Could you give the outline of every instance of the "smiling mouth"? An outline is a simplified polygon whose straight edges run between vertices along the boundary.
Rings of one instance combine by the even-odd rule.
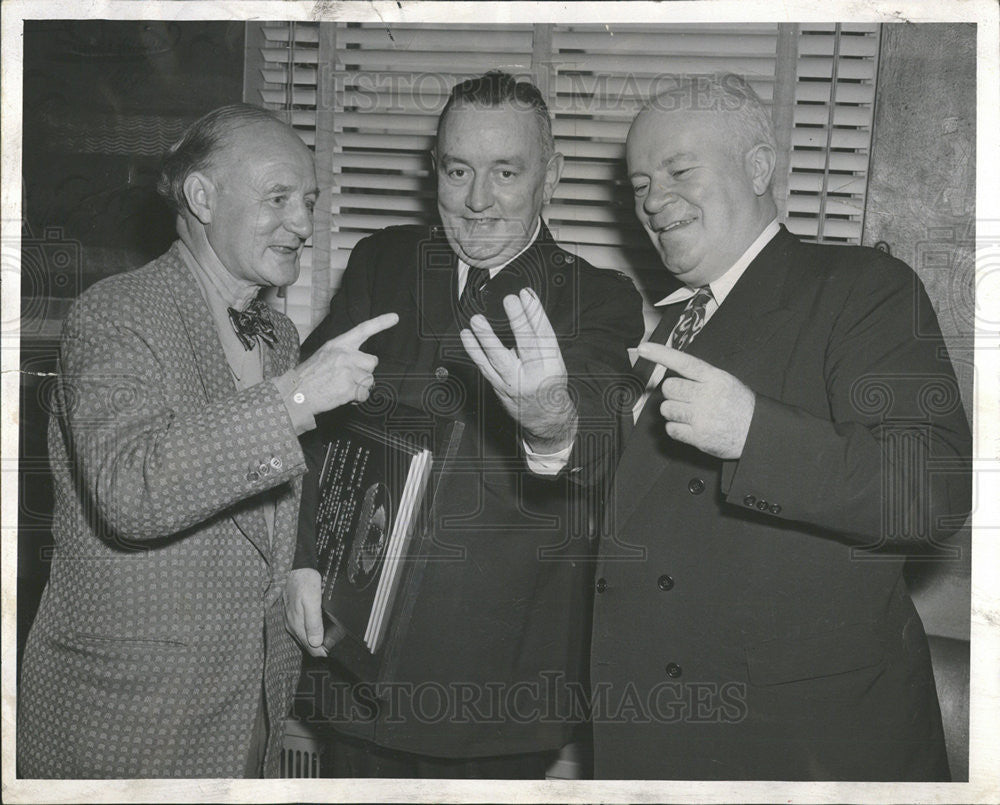
[[[298,253],[299,247],[297,246],[289,246],[277,244],[270,246],[270,248],[281,254],[290,256]]]
[[[689,224],[696,219],[684,219],[667,224],[666,226],[660,227],[655,230],[658,235],[663,235],[673,231]]]

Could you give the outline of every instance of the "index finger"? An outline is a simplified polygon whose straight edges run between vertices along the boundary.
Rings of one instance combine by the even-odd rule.
[[[714,367],[710,364],[689,354],[664,345],[652,342],[646,342],[638,346],[638,354],[642,357],[655,363],[659,364],[681,376],[697,381],[704,380]]]
[[[391,327],[398,323],[399,317],[395,312],[383,314],[363,322],[351,329],[331,340],[339,346],[355,349],[359,349],[366,340],[375,334]]]

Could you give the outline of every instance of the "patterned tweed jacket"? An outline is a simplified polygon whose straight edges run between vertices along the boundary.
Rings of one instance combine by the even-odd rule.
[[[78,299],[65,324],[61,348],[59,384],[49,428],[49,449],[55,485],[54,554],[50,578],[26,647],[19,702],[18,759],[22,777],[242,777],[263,683],[270,728],[264,772],[276,775],[282,719],[289,709],[300,669],[300,652],[283,627],[282,590],[293,556],[304,457],[279,392],[267,381],[237,392],[206,302],[175,246],[145,267],[100,282]],[[276,314],[277,346],[264,349],[264,378],[282,373],[298,359],[298,336],[289,320]],[[269,539],[263,510],[275,505],[274,531]]]

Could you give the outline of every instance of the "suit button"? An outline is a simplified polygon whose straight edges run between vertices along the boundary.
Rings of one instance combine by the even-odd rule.
[[[752,495],[746,495],[743,499],[744,504],[749,507],[753,507],[756,502],[756,498]]]
[[[446,380],[449,376],[449,372],[447,368],[443,366],[438,366],[434,371],[435,378],[440,381]]]
[[[776,515],[780,513],[781,509],[780,505],[776,504],[771,504],[769,508],[769,512]]]
[[[268,475],[270,471],[270,464],[266,462],[263,462],[258,465],[257,471],[261,477]]]
[[[602,578],[597,579],[595,587],[598,593],[603,593],[608,589],[608,584],[606,579]]]
[[[692,478],[688,484],[688,491],[694,495],[699,495],[705,490],[705,482],[699,478]]]
[[[665,668],[666,673],[669,677],[674,678],[679,678],[682,674],[682,669],[678,664],[674,663],[668,663]]]
[[[674,586],[674,581],[670,575],[663,574],[659,577],[657,584],[660,590],[665,591],[670,591]]]
[[[269,463],[272,468],[276,470],[281,470],[283,463],[280,457],[272,456]]]
[[[765,499],[759,499],[756,505],[756,508],[761,511],[767,511],[769,505]]]
[[[256,470],[252,469],[247,473],[247,480],[251,482],[257,482],[260,478],[259,474]]]

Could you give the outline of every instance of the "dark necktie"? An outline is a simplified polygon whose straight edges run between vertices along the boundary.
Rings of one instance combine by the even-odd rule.
[[[682,351],[686,350],[690,343],[705,324],[707,304],[714,298],[710,286],[703,286],[698,288],[695,294],[688,302],[673,330],[669,346],[673,348]]]
[[[273,348],[277,342],[269,306],[262,300],[256,297],[243,312],[230,307],[228,310],[229,316],[238,337],[246,350],[253,349],[256,337]]]
[[[490,273],[488,269],[469,265],[465,285],[459,297],[459,306],[462,320],[467,322],[470,317],[477,313],[484,313],[483,308],[481,294],[483,288],[490,278]]]
[[[648,340],[651,343],[665,344],[669,341],[669,345],[676,349],[685,350],[691,341],[704,325],[707,304],[713,297],[709,286],[704,286],[697,289],[677,319],[665,312]],[[639,380],[639,395],[645,389],[657,365],[651,361],[640,357],[633,368],[633,375]]]

